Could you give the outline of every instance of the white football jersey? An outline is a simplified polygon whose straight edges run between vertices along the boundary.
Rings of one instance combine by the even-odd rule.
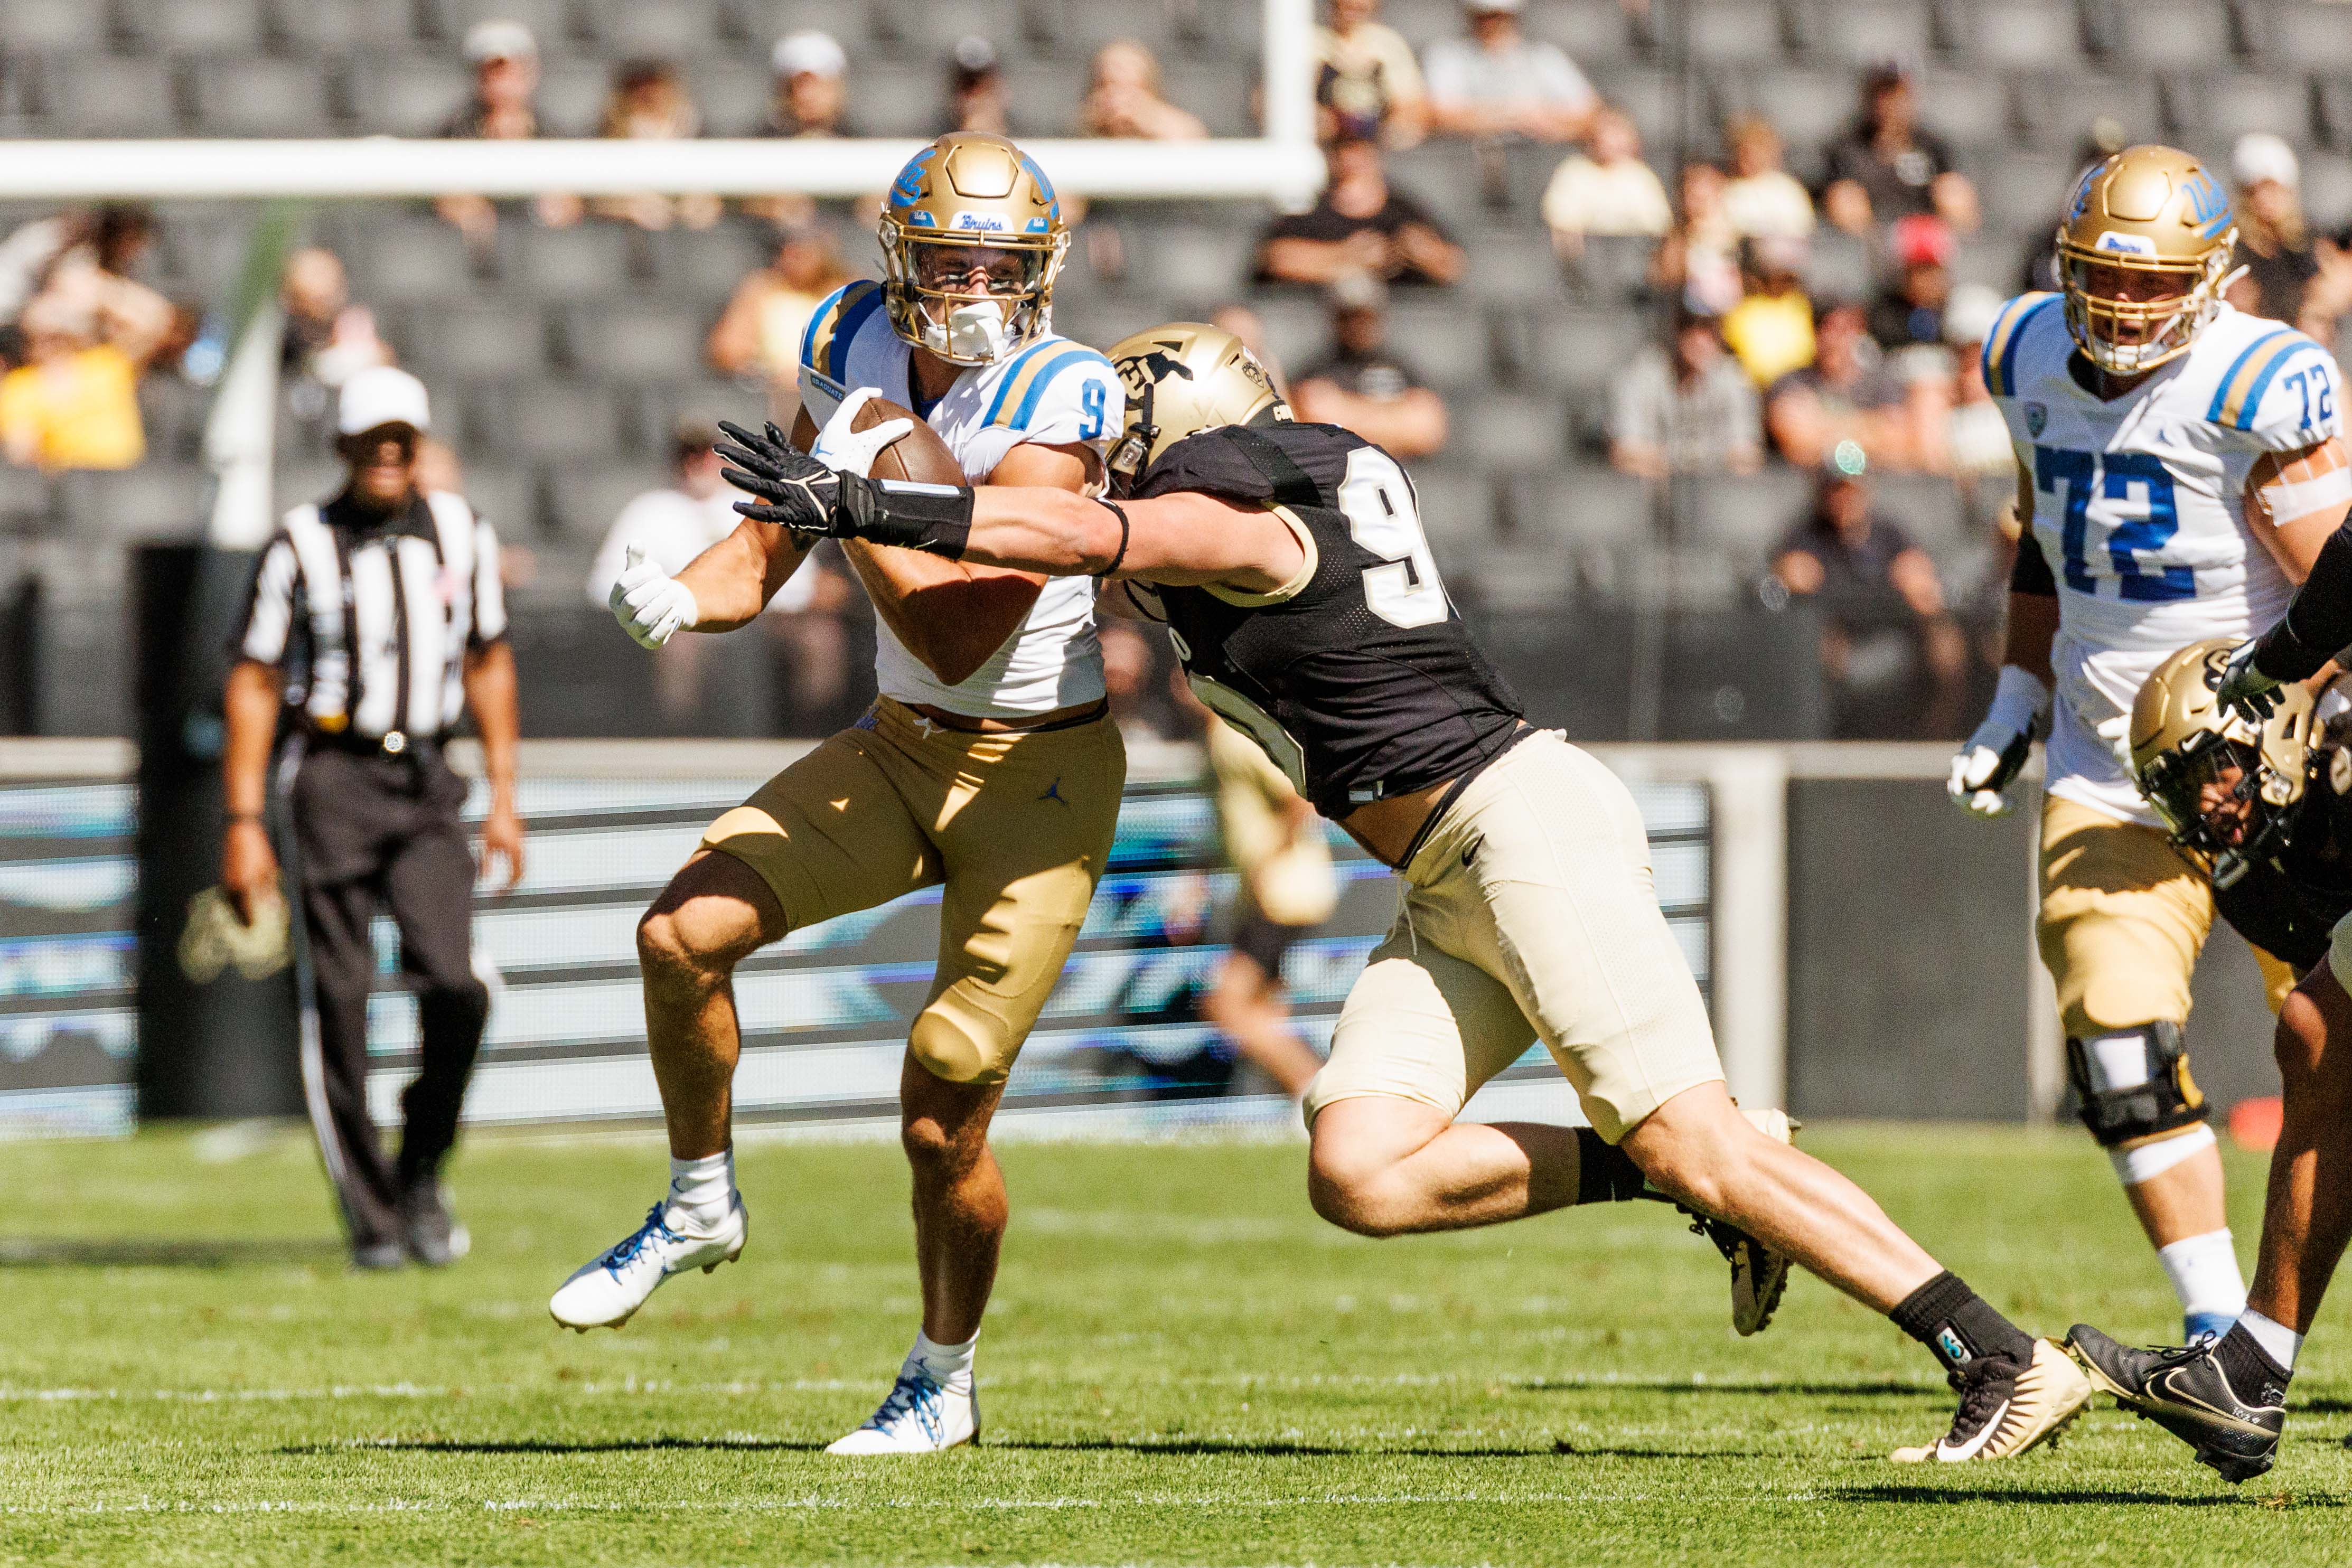
[[[996,365],[965,369],[925,416],[974,483],[982,482],[1018,444],[1087,445],[1101,456],[1124,425],[1125,389],[1105,356],[1069,340],[1050,334]],[[1095,580],[1083,577],[1048,579],[1024,622],[971,677],[950,686],[901,644],[886,623],[877,622],[877,673],[880,691],[888,696],[974,716],[1018,718],[1101,699],[1106,691],[1094,616]],[[821,428],[849,390],[869,386],[909,408],[919,407],[908,375],[911,347],[889,326],[879,282],[860,279],[835,292],[818,308],[803,339],[799,382],[803,405]]]
[[[2005,304],[1983,346],[1984,376],[2035,493],[2033,535],[2057,584],[2062,620],[2053,651],[2055,716],[2045,758],[2049,791],[2120,820],[2158,827],[2129,769],[2128,714],[2141,685],[2168,653],[2204,637],[2248,637],[2279,619],[2294,592],[2242,504],[2248,473],[2263,453],[2297,451],[2341,433],[2338,368],[2327,351],[2296,329],[2222,306],[2189,348],[2123,397],[2102,402],[2075,381],[2067,365],[2075,350],[2057,293],[2030,293]]]

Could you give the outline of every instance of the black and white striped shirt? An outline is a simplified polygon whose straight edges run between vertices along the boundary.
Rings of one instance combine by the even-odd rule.
[[[316,731],[372,738],[436,739],[458,722],[464,707],[462,676],[466,654],[504,637],[508,628],[495,532],[457,494],[433,492],[418,496],[404,511],[388,517],[362,511],[344,497],[290,509],[259,559],[236,655],[285,669],[287,703]]]

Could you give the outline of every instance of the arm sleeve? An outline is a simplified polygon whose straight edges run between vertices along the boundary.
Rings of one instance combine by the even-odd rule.
[[[2053,598],[2057,596],[2056,583],[2034,534],[2029,528],[2021,535],[2009,584],[2011,593]]]
[[[509,631],[509,620],[504,601],[499,541],[491,524],[487,519],[477,519],[473,594],[473,625],[468,643],[478,649],[505,639]]]
[[[277,666],[284,659],[292,632],[300,570],[291,541],[282,533],[274,538],[259,558],[247,595],[246,612],[230,651],[235,657]]]

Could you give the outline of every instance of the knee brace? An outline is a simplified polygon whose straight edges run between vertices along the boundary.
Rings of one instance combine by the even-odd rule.
[[[2210,1111],[2189,1071],[2181,1025],[2159,1021],[2090,1038],[2070,1037],[2066,1042],[2068,1076],[2079,1101],[2078,1114],[2099,1145],[2113,1149],[2152,1138],[2204,1122]]]

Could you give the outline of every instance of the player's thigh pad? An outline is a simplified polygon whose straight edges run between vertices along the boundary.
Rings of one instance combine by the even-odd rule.
[[[940,857],[898,784],[872,730],[855,728],[833,736],[761,787],[746,802],[720,815],[705,832],[701,844],[740,860],[759,874],[775,894],[792,931],[877,905],[940,880]]]
[[[1303,1095],[1303,1109],[1310,1128],[1323,1106],[1343,1100],[1381,1096],[1416,1102],[1454,1117],[1481,1085],[1519,1059],[1538,1036],[1507,987],[1470,962],[1415,938],[1402,918],[1352,985],[1333,1033],[1329,1056]]]
[[[1599,761],[1549,731],[1528,738],[1476,778],[1431,832],[1413,860],[1407,909],[1421,939],[1470,962],[1505,985],[1572,1084],[1595,1131],[1612,1144],[1675,1094],[1724,1077],[1702,997],[1655,896],[1645,828],[1630,790]]]
[[[1107,718],[1070,728],[1016,735],[974,736],[941,730],[915,736],[902,760],[920,765],[922,798],[945,875],[938,966],[931,994],[910,1032],[910,1050],[928,1071],[950,1082],[990,1083],[1004,1080],[1065,967],[1110,853],[1126,773],[1123,744],[1114,723]],[[886,714],[882,733],[893,735],[896,723]]]
[[[2055,984],[2061,1017],[2069,1037],[2083,1038],[2152,1021],[2184,1022],[2190,1008],[2190,977],[2213,919],[2210,885],[2158,830],[2116,821],[2079,803],[2055,797],[2043,798],[2038,946]]]

